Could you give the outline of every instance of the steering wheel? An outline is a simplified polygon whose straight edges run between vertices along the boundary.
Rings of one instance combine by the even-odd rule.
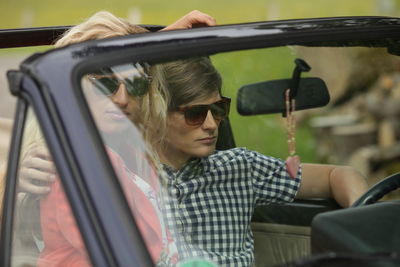
[[[356,201],[353,203],[352,207],[357,207],[365,205],[372,204],[376,202],[384,196],[389,193],[400,187],[400,172],[399,172],[383,179],[383,180],[377,183],[373,186]]]

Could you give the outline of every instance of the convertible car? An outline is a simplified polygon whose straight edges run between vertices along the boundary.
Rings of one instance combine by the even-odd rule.
[[[139,85],[144,86],[146,71],[176,60],[202,56],[209,57],[222,76],[224,95],[232,99],[230,117],[221,123],[217,148],[221,150],[236,147],[246,147],[277,158],[286,158],[288,154],[286,126],[288,115],[285,97],[295,101],[294,112],[297,119],[297,154],[305,161],[352,165],[366,175],[372,188],[350,208],[342,209],[333,199],[306,199],[288,203],[264,203],[256,208],[251,224],[254,240],[256,266],[400,266],[400,211],[400,204],[396,190],[400,183],[400,19],[387,17],[335,17],[259,22],[163,32],[156,32],[163,27],[143,25],[152,32],[82,43],[35,53],[23,60],[17,69],[7,71],[8,85],[1,85],[2,94],[6,90],[17,100],[9,136],[13,137],[7,145],[8,155],[1,163],[7,165],[3,203],[0,250],[0,266],[65,266],[49,257],[42,261],[47,249],[46,236],[55,222],[65,226],[76,224],[75,232],[65,238],[75,238],[92,266],[163,266],[162,261],[155,263],[152,242],[141,226],[147,201],[138,202],[121,170],[122,166],[131,166],[139,177],[154,177],[149,149],[130,115],[120,111],[107,96],[115,75],[131,81],[137,95],[141,96]],[[56,168],[59,193],[66,197],[50,203],[30,193],[24,193],[19,184],[20,170],[27,151],[37,144],[46,147]],[[58,27],[0,30],[0,48],[6,48],[51,45],[57,37],[70,27]],[[169,216],[157,216],[167,224],[176,226],[179,241],[196,244],[184,221],[172,222]],[[164,266],[217,266],[215,262],[188,253],[189,257]],[[234,194],[220,205],[236,205],[239,194]],[[211,212],[206,205],[200,209],[199,216],[206,221]],[[118,157],[128,147],[132,148],[128,158]],[[109,127],[111,118],[118,121],[119,129]],[[158,203],[162,206],[163,193],[159,193]],[[163,188],[163,183],[156,182],[155,187]],[[54,219],[46,221],[46,215]],[[290,88],[290,95],[284,94]]]

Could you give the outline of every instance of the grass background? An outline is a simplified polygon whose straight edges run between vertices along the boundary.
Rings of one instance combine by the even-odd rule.
[[[141,15],[140,23],[168,24],[194,8],[210,14],[216,18],[219,24],[237,23],[262,20],[310,17],[357,15],[397,15],[399,0],[333,0],[252,0],[247,1],[241,0],[143,0],[42,0],[38,1],[28,0],[0,0],[0,17],[1,28],[10,28],[26,26],[68,25],[77,23],[97,11],[102,10],[107,10],[121,17],[128,18],[136,10],[140,10]]]
[[[383,15],[388,16],[400,16],[400,0],[302,0],[201,0],[163,0],[66,0],[62,1],[54,0],[0,0],[0,25],[2,29],[25,27],[34,27],[56,25],[75,25],[99,10],[107,10],[120,17],[125,18],[135,23],[167,25],[191,10],[197,9],[214,16],[219,24],[225,24],[282,19],[319,17],[332,16],[348,16],[352,15],[363,16]],[[286,158],[287,150],[285,132],[279,116],[275,115],[247,117],[238,116],[234,107],[231,114],[231,119],[237,145],[247,147],[275,157]],[[216,56],[212,59],[224,77],[224,86],[225,94],[232,97],[236,96],[237,85],[257,81],[255,71],[243,72],[231,79],[234,66],[248,64],[248,52],[244,51],[232,55],[227,61],[225,57]],[[274,79],[290,77],[293,65],[286,64],[293,62],[294,56],[288,53],[287,49],[262,50],[259,54],[258,66],[253,67],[261,70],[269,75],[263,79]],[[297,137],[298,141],[297,146],[298,152],[302,157],[303,161],[315,161],[315,147],[310,129],[305,122],[298,128]],[[9,53],[30,53],[34,51],[48,49],[48,46],[28,49],[24,48],[0,50],[0,54]],[[273,62],[270,66],[265,62]]]

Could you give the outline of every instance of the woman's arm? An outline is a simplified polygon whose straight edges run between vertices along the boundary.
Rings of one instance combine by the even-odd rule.
[[[364,176],[353,168],[348,166],[327,165],[321,164],[302,164],[302,179],[297,198],[310,198],[329,197],[333,197],[340,206],[345,207],[350,207],[361,195],[367,191],[368,185]]]
[[[22,160],[20,164],[19,176],[19,191],[24,192],[40,195],[47,195],[50,191],[50,184],[55,181],[56,173],[55,167],[51,157],[46,147],[41,146],[37,146],[29,150],[26,154]]]
[[[179,19],[175,22],[171,24],[160,31],[172,30],[181,29],[189,29],[194,27],[205,26],[215,26],[216,24],[216,20],[212,17],[209,15],[204,13],[197,10],[194,10]]]

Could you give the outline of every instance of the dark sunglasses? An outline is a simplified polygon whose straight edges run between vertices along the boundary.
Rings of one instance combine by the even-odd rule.
[[[195,105],[183,107],[178,107],[172,111],[177,111],[183,113],[185,120],[188,125],[197,126],[203,124],[207,116],[209,110],[210,110],[215,120],[220,121],[228,116],[229,112],[231,99],[226,97],[222,97],[222,99],[214,103],[206,105]]]
[[[115,94],[121,84],[124,84],[127,91],[131,96],[139,97],[144,95],[148,92],[150,85],[151,81],[151,77],[146,75],[145,77],[133,77],[130,79],[126,78],[122,79],[118,77],[114,74],[89,74],[88,77],[90,81],[94,84],[101,94],[108,96]]]

